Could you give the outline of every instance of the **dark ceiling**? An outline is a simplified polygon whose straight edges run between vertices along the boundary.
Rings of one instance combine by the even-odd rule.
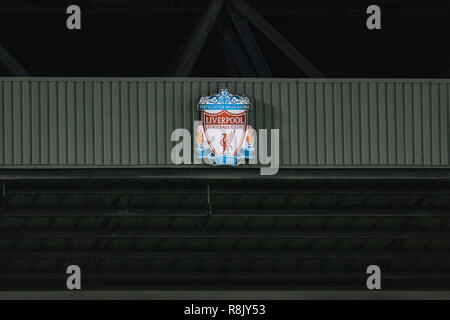
[[[187,1],[92,0],[76,1],[82,11],[82,30],[71,31],[66,28],[66,7],[73,2],[55,1],[5,0],[0,3],[0,15],[1,45],[33,76],[170,76],[166,70],[197,22],[208,6],[208,1]],[[367,15],[365,11],[369,2],[361,0],[337,1],[326,0],[314,1],[274,0],[254,1],[248,0],[249,4],[254,8],[297,49],[305,56],[327,77],[391,77],[404,78],[414,77],[447,78],[450,73],[450,51],[447,34],[450,30],[450,3],[446,1],[378,1],[382,11],[382,30],[369,31],[365,26]],[[242,72],[225,63],[228,52],[221,43],[223,39],[215,26],[212,30],[190,76],[243,76]],[[296,66],[255,27],[250,26],[274,76],[279,77],[306,77],[304,73]],[[0,64],[0,75],[5,76],[12,74]]]

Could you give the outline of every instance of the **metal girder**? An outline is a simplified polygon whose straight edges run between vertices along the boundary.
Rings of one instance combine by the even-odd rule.
[[[191,34],[183,53],[181,57],[176,57],[175,59],[179,60],[174,70],[174,76],[189,76],[208,37],[211,30],[212,29],[224,3],[224,0],[211,0],[207,10],[196,24]]]
[[[231,0],[232,3],[241,14],[249,19],[252,24],[253,24],[271,41],[282,51],[308,76],[316,78],[323,78],[324,76],[314,65],[293,46],[277,31],[254,9],[244,0]]]
[[[118,251],[92,250],[71,249],[59,250],[44,250],[40,249],[32,250],[1,250],[0,251],[0,260],[66,260],[70,261],[81,260],[163,260],[209,259],[216,260],[244,259],[277,260],[307,259],[318,260],[348,260],[371,259],[384,259],[388,260],[399,259],[415,259],[450,260],[450,252],[444,250],[439,252],[433,251],[410,251],[412,250],[392,251],[383,250],[381,251],[346,251],[338,250],[328,251],[312,250],[308,251],[290,250],[257,250],[249,251],[235,250],[231,251],[217,250],[198,250],[194,251],[184,250],[177,251],[165,250],[152,250],[138,251],[134,250]]]
[[[233,59],[228,52],[228,48],[225,42],[224,41],[220,41],[220,45],[222,49],[221,53],[224,59],[227,75],[230,77],[239,77],[240,74],[238,69]]]
[[[114,296],[125,298],[130,297],[129,292],[135,290],[131,296],[152,299],[163,291],[178,292],[178,295],[172,294],[165,297],[184,296],[184,300],[192,300],[190,292],[198,290],[204,294],[193,295],[203,298],[199,299],[210,299],[225,296],[220,292],[247,292],[246,296],[241,299],[246,300],[249,296],[254,297],[256,293],[271,291],[280,293],[271,295],[276,300],[290,292],[301,289],[303,294],[297,297],[307,298],[309,293],[320,292],[325,296],[330,296],[340,300],[345,296],[351,297],[343,293],[334,296],[327,293],[342,290],[347,294],[351,290],[367,290],[366,280],[354,279],[254,279],[250,279],[231,281],[227,279],[207,280],[187,279],[96,279],[90,278],[83,281],[83,290],[66,291],[71,292],[71,299],[77,299],[81,297],[95,297],[91,293],[105,290],[109,293],[114,290],[119,290],[122,294]],[[369,299],[375,297],[389,299],[396,297],[401,299],[413,295],[403,294],[395,294],[400,290],[408,290],[408,294],[413,290],[426,290],[422,296],[428,296],[431,291],[441,290],[441,296],[435,295],[438,299],[442,299],[442,290],[450,290],[450,281],[434,280],[422,280],[406,279],[404,280],[393,280],[383,282],[383,290],[372,290],[393,293],[384,295],[373,294],[364,298]],[[35,291],[40,292],[39,301],[48,295],[49,290],[60,290],[66,288],[65,279],[36,279],[38,280],[4,281],[0,289],[0,299],[3,293],[11,293],[8,297],[18,297],[19,300],[28,295],[18,295],[17,292]],[[365,295],[360,292],[360,294],[353,294],[352,300]],[[229,300],[235,300],[239,295],[227,295]],[[262,300],[267,299],[268,294],[260,296]],[[55,298],[60,299],[67,296],[62,294]],[[105,293],[102,297],[114,297]],[[212,290],[212,294],[207,294],[208,290]],[[142,292],[152,293],[146,295]]]
[[[422,218],[431,217],[450,217],[450,208],[435,209],[431,208],[421,209],[423,208],[348,208],[344,207],[316,208],[304,207],[306,208],[250,208],[246,209],[232,208],[214,208],[212,211],[212,218],[227,217],[254,217],[258,218],[263,217],[271,217],[275,218],[290,217],[399,217],[418,217]],[[205,217],[205,208],[192,209],[179,207],[170,209],[99,209],[93,208],[71,209],[61,209],[57,208],[45,209],[37,209],[33,208],[21,209],[20,208],[0,210],[0,218],[11,217],[175,217]]]
[[[245,47],[255,69],[259,77],[273,77],[272,73],[261,51],[250,27],[245,17],[240,14],[231,6],[227,2],[226,7],[231,17],[231,19],[235,27],[238,31],[238,34],[242,41]]]
[[[194,168],[190,167],[138,168],[74,168],[68,169],[46,168],[31,168],[27,169],[15,167],[17,168],[1,168],[0,173],[0,180],[8,181],[15,180],[117,180],[125,179],[177,181],[196,180],[207,181],[220,179],[226,181],[243,181],[247,180],[260,181],[284,181],[307,180],[373,180],[377,181],[400,180],[437,180],[450,181],[450,168],[376,168],[300,168],[281,168],[275,176],[260,176],[260,168]]]
[[[351,194],[356,195],[450,195],[450,182],[432,183],[425,185],[409,185],[405,183],[393,185],[389,183],[348,183],[344,184],[328,183],[313,184],[303,183],[255,183],[247,182],[237,183],[223,182],[219,184],[210,184],[210,194],[245,195],[345,195]],[[95,194],[156,195],[167,194],[190,195],[206,195],[206,184],[197,182],[189,183],[163,183],[159,182],[149,183],[70,183],[18,183],[11,182],[7,184],[8,190],[8,195],[25,194],[33,195],[46,194],[64,195],[69,194]]]
[[[2,45],[0,45],[0,63],[2,64],[10,71],[13,76],[22,77],[29,77],[30,75],[25,69]]]
[[[189,39],[185,39],[179,47],[176,53],[169,64],[166,68],[164,74],[165,77],[171,77],[174,73],[180,58],[181,58],[188,43]]]
[[[117,290],[112,289],[86,290],[68,290],[59,284],[56,289],[43,291],[34,289],[24,289],[27,285],[20,287],[20,290],[0,291],[0,300],[41,300],[45,299],[54,300],[126,300],[156,300],[160,299],[169,300],[246,300],[250,297],[255,300],[341,300],[345,299],[352,300],[378,300],[382,299],[395,300],[441,300],[450,299],[450,292],[448,286],[427,286],[425,290],[421,288],[399,288],[395,290],[369,290],[362,288],[352,290],[348,288],[338,289],[331,286],[311,289],[305,288],[285,290],[253,288],[245,290],[225,286],[222,290],[216,286],[208,290],[202,289],[182,288],[182,290],[174,290],[170,288],[156,290],[150,286],[133,290],[126,286]]]
[[[224,54],[229,53],[232,57],[236,65],[241,76],[246,77],[255,77],[256,74],[245,52],[242,48],[238,38],[231,26],[227,21],[226,22],[224,15],[217,20],[217,26],[220,32],[224,42],[228,50]]]
[[[185,239],[216,239],[220,238],[241,239],[450,239],[450,230],[425,230],[421,229],[403,230],[372,229],[358,228],[310,228],[306,229],[284,228],[278,228],[214,229],[203,227],[190,228],[150,229],[90,229],[68,228],[32,228],[10,229],[3,228],[0,233],[0,238],[7,239],[112,239],[168,239],[172,238]]]
[[[288,289],[309,288],[319,290],[333,288],[350,289],[366,289],[367,274],[363,272],[349,272],[345,273],[333,272],[243,272],[239,273],[226,271],[222,272],[187,272],[127,273],[93,272],[83,271],[83,289],[123,287],[129,290],[133,288],[140,289],[161,288],[181,288],[185,290],[189,288],[212,288],[216,290],[221,288],[248,289],[252,288],[266,289],[271,288]],[[450,275],[446,273],[413,273],[409,272],[399,273],[393,273],[383,272],[383,289],[400,288],[404,289],[419,288],[450,288]],[[67,275],[63,272],[34,272],[24,273],[8,272],[0,273],[1,289],[30,287],[42,289],[64,287]]]
[[[225,270],[221,272],[202,271],[204,272],[188,272],[184,271],[176,272],[93,272],[87,271],[83,272],[83,279],[105,279],[112,280],[116,279],[127,280],[162,279],[180,279],[213,280],[217,279],[234,280],[256,279],[289,280],[326,279],[330,280],[335,279],[356,279],[367,280],[367,274],[363,272],[273,272],[249,271],[237,272]],[[401,273],[383,272],[383,280],[450,280],[450,273],[434,272],[427,273],[423,272],[405,272]],[[55,272],[30,272],[26,273],[14,272],[0,272],[0,280],[35,280],[66,279],[66,274],[62,272],[53,271]]]

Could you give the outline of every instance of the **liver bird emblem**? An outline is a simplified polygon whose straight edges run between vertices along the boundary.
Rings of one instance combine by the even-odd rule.
[[[227,133],[223,133],[222,136],[220,143],[223,148],[222,154],[223,153],[225,153],[233,150],[233,148],[231,143],[235,135],[235,130],[234,130],[227,135]]]

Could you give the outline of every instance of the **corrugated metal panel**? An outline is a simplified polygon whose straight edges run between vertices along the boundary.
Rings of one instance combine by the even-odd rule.
[[[176,128],[186,128],[192,131],[193,121],[201,118],[196,106],[200,96],[214,94],[221,88],[227,88],[234,93],[247,95],[254,105],[249,117],[250,124],[257,129],[281,128],[281,165],[287,166],[449,166],[450,137],[450,80],[325,79],[212,79],[148,78],[132,79],[0,78],[0,166],[26,165],[75,166],[140,166],[171,165],[170,153],[174,143],[170,141],[170,134]]]

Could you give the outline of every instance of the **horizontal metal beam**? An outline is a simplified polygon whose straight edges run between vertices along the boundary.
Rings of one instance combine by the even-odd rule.
[[[212,210],[212,218],[217,217],[271,217],[275,218],[280,217],[375,217],[450,217],[450,208],[437,209],[421,208],[347,208],[343,207],[313,208],[305,208],[250,208],[246,209],[220,208]],[[160,209],[98,209],[94,208],[68,209],[60,209],[56,208],[46,209],[36,209],[32,208],[22,209],[6,209],[0,209],[0,218],[5,217],[94,217],[203,217],[207,214],[205,208],[198,208],[194,209],[184,208]]]
[[[364,195],[381,195],[385,194],[394,195],[422,195],[426,194],[433,195],[450,195],[450,181],[441,183],[433,183],[416,185],[384,183],[323,183],[319,184],[297,183],[278,184],[274,183],[257,183],[245,182],[237,183],[223,182],[219,184],[210,184],[210,194],[251,195],[343,195],[347,194]],[[206,184],[197,182],[185,183],[109,183],[42,183],[26,182],[28,183],[6,183],[6,195],[25,194],[33,195],[44,194],[83,194],[87,195],[94,194],[107,194],[166,195],[179,194],[183,195],[206,194]]]
[[[250,272],[156,272],[136,272],[132,273],[128,272],[95,272],[83,271],[83,279],[108,280],[129,280],[172,279],[213,280],[219,279],[226,280],[258,280],[270,279],[273,280],[304,280],[315,279],[322,280],[327,279],[331,280],[340,279],[360,279],[366,280],[368,275],[364,272],[262,272],[258,271]],[[64,272],[58,271],[52,272],[0,272],[0,281],[10,280],[47,280],[66,279],[68,275]],[[425,272],[419,273],[415,272],[393,273],[383,272],[382,277],[383,281],[388,280],[450,280],[450,273],[438,273],[434,272],[426,273]]]
[[[252,228],[242,229],[218,229],[216,230],[204,227],[198,227],[189,229],[173,228],[164,230],[160,229],[85,229],[74,228],[72,229],[50,228],[45,228],[39,229],[33,228],[11,229],[0,229],[0,238],[7,239],[101,239],[148,239],[191,238],[195,239],[214,238],[270,239],[450,239],[450,230],[426,231],[418,229],[410,230],[362,229],[351,228],[339,229],[334,228],[296,229],[292,228],[286,229],[273,228],[257,229]]]
[[[254,288],[245,290],[227,287],[222,289],[213,287],[208,290],[202,289],[183,288],[183,290],[143,288],[136,290],[125,287],[119,289],[85,290],[68,290],[60,286],[51,290],[43,290],[39,288],[26,289],[22,287],[6,291],[0,291],[0,300],[113,300],[230,300],[334,300],[378,300],[382,299],[391,300],[450,300],[450,293],[449,288],[424,288],[389,290],[369,290],[362,288],[351,290],[347,288],[343,289],[324,288],[304,289],[293,289],[287,290]]]
[[[398,251],[340,251],[336,250],[332,251],[324,251],[316,250],[312,251],[284,250],[269,251],[265,250],[244,251],[240,250],[227,251],[219,250],[200,250],[194,251],[184,250],[180,251],[164,250],[155,250],[137,251],[133,250],[119,251],[89,250],[78,251],[60,250],[51,250],[53,251],[39,249],[33,250],[23,250],[16,249],[12,250],[0,250],[0,260],[66,260],[70,261],[83,260],[160,260],[177,260],[196,259],[227,260],[231,259],[248,260],[287,260],[298,259],[337,260],[384,259],[414,259],[450,260],[450,251],[412,251],[408,250]]]
[[[399,168],[395,169],[379,168],[352,168],[331,169],[314,167],[293,169],[281,168],[275,176],[260,176],[260,168],[212,168],[172,167],[166,166],[158,168],[82,168],[63,169],[53,168],[37,168],[3,167],[0,171],[0,180],[8,181],[19,180],[116,180],[125,179],[171,181],[201,180],[206,181],[214,180],[235,181],[249,180],[258,181],[284,181],[307,180],[374,180],[378,181],[385,180],[437,180],[450,181],[450,167],[444,168]]]
[[[366,280],[362,279],[264,279],[251,279],[231,281],[227,279],[208,280],[186,279],[112,279],[85,279],[82,283],[83,290],[71,290],[73,300],[80,295],[89,296],[85,294],[105,290],[109,291],[118,290],[125,292],[131,290],[137,290],[146,292],[153,291],[146,297],[154,300],[155,294],[167,289],[173,292],[190,292],[195,289],[204,292],[211,290],[216,293],[224,291],[229,292],[230,290],[264,292],[271,290],[279,292],[278,296],[274,295],[275,299],[279,299],[284,293],[296,290],[303,290],[303,292],[320,292],[324,295],[331,290],[364,290],[368,291],[366,285]],[[0,298],[3,292],[24,292],[33,290],[41,293],[39,301],[43,299],[49,290],[62,290],[66,288],[65,279],[45,279],[41,280],[27,280],[3,281],[0,291]],[[398,280],[384,281],[382,287],[384,292],[396,292],[400,290],[422,290],[433,291],[450,289],[450,281],[434,280],[407,280]],[[210,299],[218,296],[204,294],[203,299]],[[243,300],[254,297],[254,293],[248,293]],[[186,295],[184,300],[192,300],[192,296]],[[230,296],[229,300],[235,300],[238,295]],[[392,299],[392,295],[386,295],[385,299]],[[344,295],[341,294],[337,299],[341,300]],[[262,301],[268,296],[261,296]],[[380,295],[373,294],[379,298]],[[7,295],[11,297],[15,295]]]

